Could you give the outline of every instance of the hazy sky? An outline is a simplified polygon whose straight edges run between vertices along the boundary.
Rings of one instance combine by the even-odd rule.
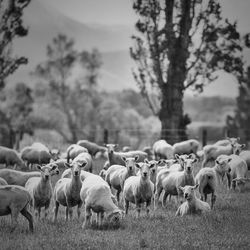
[[[99,23],[107,25],[120,24],[133,25],[136,19],[135,15],[132,9],[133,0],[69,0],[39,0],[44,1],[51,5],[58,10],[68,16],[79,21],[87,23]],[[228,17],[231,20],[238,20],[239,26],[241,30],[247,31],[250,27],[250,20],[249,16],[250,8],[250,0],[221,0],[224,15]]]

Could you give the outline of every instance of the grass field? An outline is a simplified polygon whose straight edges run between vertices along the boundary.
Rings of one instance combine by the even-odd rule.
[[[0,249],[18,249],[22,250],[27,249],[115,249],[205,249],[250,249],[250,183],[248,183],[244,192],[240,193],[236,191],[228,191],[226,186],[220,188],[214,210],[208,214],[199,216],[174,217],[177,207],[174,202],[169,202],[167,209],[158,208],[154,213],[151,209],[150,217],[145,217],[145,211],[142,211],[142,217],[137,220],[134,208],[129,211],[129,215],[125,217],[118,229],[107,227],[101,230],[95,227],[85,230],[81,228],[84,218],[84,213],[83,209],[80,221],[76,217],[76,212],[74,209],[74,219],[66,224],[64,219],[65,213],[65,208],[60,207],[59,212],[59,219],[55,225],[52,221],[52,215],[53,203],[50,209],[51,213],[47,220],[35,221],[35,230],[33,235],[28,232],[28,223],[20,214],[18,227],[14,233],[10,234],[10,216],[0,217]],[[95,170],[97,173],[104,163],[99,161],[95,163]],[[53,179],[54,184],[57,179]]]

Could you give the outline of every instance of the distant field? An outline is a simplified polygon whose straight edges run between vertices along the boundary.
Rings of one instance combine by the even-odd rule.
[[[33,235],[28,232],[28,223],[20,214],[19,223],[15,233],[10,234],[10,217],[0,217],[0,237],[1,241],[0,249],[18,249],[22,250],[31,249],[120,249],[210,249],[250,249],[250,184],[249,182],[244,193],[229,191],[223,186],[219,191],[218,198],[215,205],[215,210],[206,215],[198,216],[175,217],[175,213],[177,208],[174,202],[169,202],[166,210],[160,208],[154,212],[152,209],[149,219],[145,215],[145,211],[142,211],[142,217],[137,220],[134,208],[129,211],[129,215],[122,222],[121,227],[117,229],[108,228],[100,230],[95,227],[84,231],[81,227],[84,219],[84,211],[79,221],[76,217],[76,211],[74,211],[74,217],[73,221],[66,223],[64,219],[65,213],[65,208],[60,207],[58,223],[53,224],[52,219],[52,205],[50,209],[51,212],[48,220],[35,221],[35,231]],[[97,173],[102,166],[103,161],[95,161],[95,170]],[[53,183],[57,180],[53,179]]]

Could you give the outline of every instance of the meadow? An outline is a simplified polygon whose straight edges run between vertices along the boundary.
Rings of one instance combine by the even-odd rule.
[[[84,220],[84,208],[79,221],[74,208],[74,217],[72,221],[65,222],[65,208],[61,207],[59,209],[58,221],[55,225],[52,221],[53,213],[53,201],[50,208],[50,214],[47,220],[42,219],[34,223],[35,229],[33,234],[29,233],[27,221],[20,215],[19,218],[19,223],[14,233],[10,233],[10,216],[0,217],[0,250],[11,249],[27,250],[40,249],[113,249],[217,249],[250,249],[250,183],[247,184],[244,192],[240,193],[236,191],[227,190],[226,183],[220,187],[214,210],[207,214],[200,216],[195,216],[175,217],[177,206],[174,201],[168,202],[167,209],[159,207],[155,212],[151,204],[150,217],[146,217],[144,209],[141,213],[141,218],[137,219],[135,208],[131,206],[129,213],[123,220],[119,228],[110,227],[106,224],[102,229],[98,229],[94,224],[92,228],[86,230],[82,229],[82,224]],[[95,160],[94,172],[97,174],[103,165],[103,161]],[[53,177],[52,181],[53,185],[59,177]],[[200,166],[197,166],[196,173]]]

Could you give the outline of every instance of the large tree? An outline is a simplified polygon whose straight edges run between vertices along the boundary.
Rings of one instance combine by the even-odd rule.
[[[27,28],[24,27],[22,18],[23,16],[23,11],[25,7],[27,7],[31,0],[0,0],[0,88],[3,88],[5,84],[5,79],[16,70],[19,66],[23,64],[27,64],[28,61],[26,57],[13,55],[12,44],[15,38],[26,36],[28,31]]]
[[[221,70],[234,74],[240,81],[243,73],[242,53],[242,49],[239,32],[238,34],[236,23],[232,23],[227,19],[223,19],[221,15],[221,6],[218,0],[209,0],[205,1],[195,0],[135,0],[132,6],[139,18],[136,24],[138,34],[133,36],[134,45],[130,50],[132,57],[136,63],[136,68],[133,72],[134,77],[140,89],[141,93],[147,101],[154,114],[158,116],[162,124],[161,133],[161,137],[172,143],[185,138],[186,136],[185,132],[186,126],[190,121],[189,116],[183,113],[183,98],[185,90],[189,88],[198,91],[202,91],[207,84],[216,79],[217,73]],[[155,93],[160,101],[155,101]],[[152,89],[154,93],[152,96],[151,91]]]
[[[97,84],[97,80],[100,66],[101,66],[101,58],[99,53],[95,48],[92,52],[85,51],[79,52],[75,50],[74,46],[75,44],[73,39],[69,39],[65,34],[59,34],[53,39],[52,43],[47,46],[47,60],[37,65],[34,74],[49,83],[50,98],[50,102],[53,107],[61,111],[65,116],[67,127],[69,133],[65,133],[65,128],[61,127],[56,130],[63,136],[66,141],[75,142],[81,137],[87,137],[87,130],[85,132],[87,120],[85,116],[87,112],[86,109],[90,107],[98,107],[100,100],[95,94],[96,93],[95,88]],[[79,74],[79,68],[83,75],[81,79],[74,79],[74,73]]]

